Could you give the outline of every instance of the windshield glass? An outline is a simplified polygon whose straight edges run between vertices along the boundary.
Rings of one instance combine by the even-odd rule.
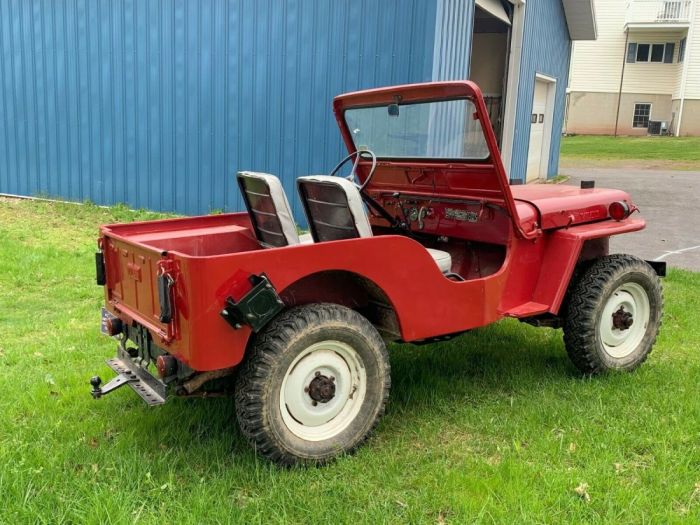
[[[468,99],[457,99],[399,105],[353,108],[346,110],[344,116],[357,150],[370,149],[378,158],[422,158],[484,160],[490,156],[481,125],[479,120],[474,119],[475,105]]]

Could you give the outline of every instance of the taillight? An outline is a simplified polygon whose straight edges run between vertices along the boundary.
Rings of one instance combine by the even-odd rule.
[[[629,217],[632,211],[631,207],[627,203],[623,201],[616,201],[611,203],[609,207],[609,214],[611,218],[617,221],[621,221]]]
[[[167,355],[160,355],[156,360],[156,368],[160,377],[164,379],[171,376],[176,374],[178,366],[177,361],[174,357]]]
[[[123,330],[123,324],[120,318],[114,317],[110,317],[105,320],[106,333],[110,336],[115,336],[121,334]]]

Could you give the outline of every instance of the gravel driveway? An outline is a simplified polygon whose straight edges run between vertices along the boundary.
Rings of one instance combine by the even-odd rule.
[[[648,259],[665,260],[672,266],[700,272],[700,171],[645,170],[625,168],[562,168],[562,174],[572,177],[568,184],[578,185],[581,180],[595,180],[597,187],[606,187],[625,190],[631,194],[634,203],[640,208],[641,214],[647,221],[647,228],[640,232],[611,237],[611,252],[626,252]]]

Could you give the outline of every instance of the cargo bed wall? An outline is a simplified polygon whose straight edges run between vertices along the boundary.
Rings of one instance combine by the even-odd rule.
[[[116,239],[105,237],[103,243],[103,251],[107,272],[106,300],[108,305],[113,305],[136,320],[164,332],[167,326],[159,321],[160,306],[158,299],[157,277],[160,254],[155,250],[132,244]]]

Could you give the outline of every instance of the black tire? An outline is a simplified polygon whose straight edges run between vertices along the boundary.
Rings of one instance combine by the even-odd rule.
[[[628,255],[616,254],[602,257],[582,269],[568,291],[564,310],[564,341],[568,355],[577,368],[587,374],[596,374],[611,370],[631,371],[641,365],[647,358],[653,347],[660,328],[663,306],[663,296],[660,280],[651,266],[639,258]],[[632,350],[624,355],[614,356],[615,347],[605,346],[601,332],[609,329],[610,333],[622,334],[634,326],[634,318],[630,327],[617,329],[613,320],[603,319],[606,306],[615,304],[621,291],[626,294],[625,287],[630,287],[630,282],[636,293],[644,293],[648,299],[649,316],[645,327],[635,328],[639,342],[628,346]],[[611,323],[608,328],[600,323]]]
[[[255,339],[237,376],[235,388],[235,402],[238,421],[242,432],[260,454],[279,464],[285,465],[326,463],[341,454],[354,452],[372,433],[384,412],[390,389],[390,364],[385,344],[377,331],[369,321],[353,310],[333,304],[312,304],[293,308],[282,313],[267,326]],[[295,424],[303,425],[285,404],[287,413],[283,414],[281,404],[285,379],[302,369],[310,346],[329,343],[348,345],[359,356],[367,384],[357,397],[350,416],[345,416],[342,422],[348,425],[328,439],[310,440],[298,434],[305,432]],[[305,397],[311,395],[307,387],[299,395],[305,404],[309,402],[322,409],[327,408],[332,403],[350,405],[356,390],[352,390],[347,397],[318,402]],[[300,409],[314,411],[306,405]],[[337,354],[340,358],[349,363],[341,354]],[[341,386],[341,376],[337,384]],[[355,366],[356,374],[360,367]]]

